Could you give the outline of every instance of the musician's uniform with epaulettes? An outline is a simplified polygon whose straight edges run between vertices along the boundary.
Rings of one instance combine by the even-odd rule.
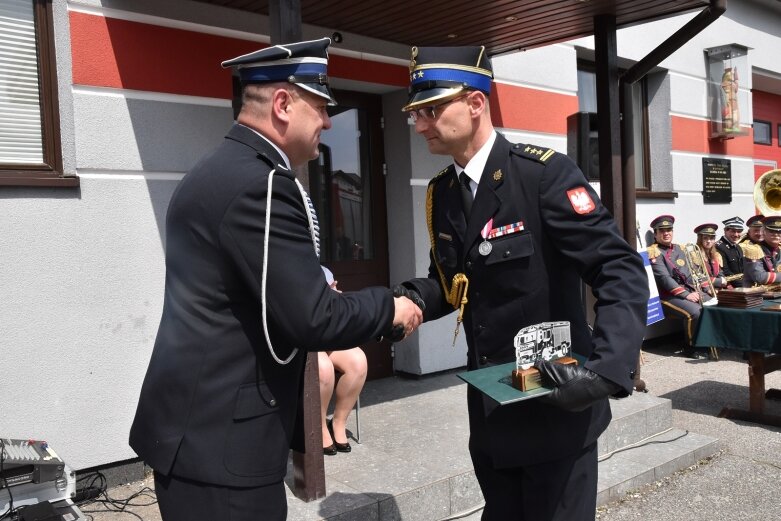
[[[710,283],[712,283],[714,289],[719,289],[726,288],[728,284],[725,277],[723,256],[717,251],[715,258],[706,258],[704,251],[703,253],[703,258],[705,261],[705,269],[710,281],[704,281],[700,286],[701,290],[706,293],[710,294],[711,290]],[[699,266],[701,263],[696,256],[693,261]]]
[[[773,251],[764,241],[758,244],[754,243],[744,245],[745,258],[744,263],[744,279],[746,287],[750,287],[756,285],[763,285],[774,284],[781,281],[781,251],[778,247]]]
[[[647,248],[652,269],[666,317],[684,319],[686,325],[685,332],[688,345],[691,347],[696,323],[700,315],[702,305],[696,302],[692,302],[686,299],[689,294],[697,291],[686,258],[684,250],[679,244],[673,244],[668,247],[655,243]],[[705,292],[701,292],[701,298],[707,302],[711,297]],[[700,288],[707,290],[708,286],[706,285]]]
[[[723,275],[726,277],[743,274],[744,258],[743,250],[739,244],[730,242],[726,237],[722,237],[715,246],[721,255],[723,261],[722,266]],[[743,282],[738,278],[730,282],[733,287],[743,287]]]

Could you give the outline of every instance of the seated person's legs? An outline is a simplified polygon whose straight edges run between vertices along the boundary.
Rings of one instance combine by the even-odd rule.
[[[329,352],[329,357],[336,371],[342,373],[337,382],[335,392],[335,402],[334,413],[332,422],[335,442],[347,445],[346,426],[347,419],[358,398],[366,379],[367,371],[367,362],[366,355],[360,347],[347,350]]]
[[[335,378],[334,367],[327,353],[325,352],[318,352],[319,377],[321,406],[321,423],[324,452],[331,454],[335,454],[335,448],[333,448],[333,441],[327,428],[326,421],[326,417],[328,408],[334,388]],[[327,447],[331,449],[331,452],[326,451]]]
[[[684,322],[684,330],[686,341],[686,345],[684,348],[684,355],[692,357],[696,355],[693,345],[693,337],[701,311],[701,307],[699,303],[690,302],[684,299],[673,299],[671,300],[663,300],[662,303],[664,311],[666,317],[682,319]]]

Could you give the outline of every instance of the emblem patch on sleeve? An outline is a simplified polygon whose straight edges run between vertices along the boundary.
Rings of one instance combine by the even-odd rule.
[[[568,198],[574,210],[579,214],[587,214],[591,212],[596,208],[595,204],[588,193],[583,186],[567,191]]]

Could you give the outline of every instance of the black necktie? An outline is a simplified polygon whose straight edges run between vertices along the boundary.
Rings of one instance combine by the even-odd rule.
[[[472,203],[473,201],[473,196],[470,185],[470,178],[463,171],[459,176],[461,191],[462,202],[463,210],[468,222],[470,216]]]

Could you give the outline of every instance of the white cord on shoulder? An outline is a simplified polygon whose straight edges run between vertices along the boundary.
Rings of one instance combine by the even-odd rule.
[[[319,260],[320,257],[319,228],[319,223],[315,213],[313,204],[310,198],[297,178],[294,180],[300,192],[304,203],[309,226],[310,233],[314,249]]]
[[[280,359],[276,354],[272,345],[268,330],[267,317],[267,304],[266,299],[267,277],[268,255],[272,192],[273,177],[275,173],[275,168],[269,172],[268,179],[266,209],[263,251],[263,264],[261,278],[261,300],[262,322],[265,337],[269,351],[273,359],[281,365],[286,365],[295,357],[298,352],[298,348],[295,348],[288,358],[284,360]],[[308,199],[304,190],[298,179],[294,179],[302,197],[309,225],[310,233],[315,251],[319,253],[319,249],[312,212]]]

